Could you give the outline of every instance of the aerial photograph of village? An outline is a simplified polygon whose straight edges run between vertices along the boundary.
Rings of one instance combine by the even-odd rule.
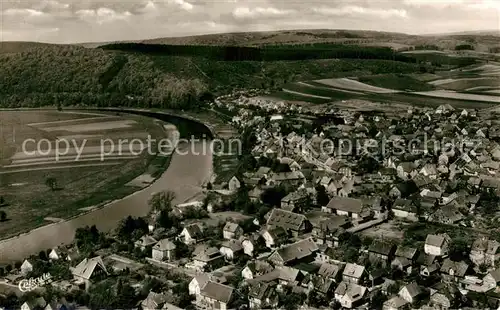
[[[391,310],[500,309],[500,0],[316,0],[298,1],[258,0],[0,0],[0,310],[201,309],[205,310],[298,309],[376,309]]]

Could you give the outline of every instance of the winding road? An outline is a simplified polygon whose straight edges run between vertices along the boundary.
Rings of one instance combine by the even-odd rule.
[[[32,254],[64,244],[69,244],[73,241],[76,229],[81,227],[95,225],[101,231],[109,231],[115,228],[120,220],[130,215],[135,217],[147,215],[149,210],[148,201],[153,193],[166,190],[173,191],[176,196],[174,203],[179,203],[187,200],[201,192],[201,185],[209,179],[212,172],[212,155],[209,148],[204,148],[207,153],[203,154],[203,143],[178,145],[179,152],[174,152],[169,166],[165,173],[150,186],[120,200],[112,202],[101,208],[65,221],[44,226],[12,238],[0,241],[0,263],[9,263],[21,260]]]

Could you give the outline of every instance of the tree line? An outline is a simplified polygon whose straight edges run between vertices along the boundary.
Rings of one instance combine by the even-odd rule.
[[[193,45],[174,45],[154,44],[132,43],[115,43],[101,46],[102,49],[107,50],[141,53],[161,55],[200,57],[216,60],[225,61],[271,61],[294,60],[325,59],[339,58],[362,59],[378,59],[393,60],[407,62],[414,62],[414,59],[395,52],[390,48],[386,47],[378,47],[324,43],[297,45],[268,45],[261,47],[235,46]]]

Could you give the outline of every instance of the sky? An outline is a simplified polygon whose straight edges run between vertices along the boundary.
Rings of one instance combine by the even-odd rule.
[[[146,39],[153,38],[229,32],[280,30],[289,29],[347,29],[401,32],[412,34],[421,34],[500,29],[500,0],[241,0],[0,0],[0,41],[36,41],[56,43],[97,42]]]

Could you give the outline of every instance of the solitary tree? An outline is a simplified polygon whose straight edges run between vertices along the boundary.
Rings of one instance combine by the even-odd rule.
[[[3,196],[0,196],[0,206],[6,205],[5,204],[5,200]]]
[[[0,222],[3,222],[7,220],[7,216],[6,212],[2,211],[0,211]]]
[[[154,194],[149,201],[149,205],[152,211],[156,212],[163,211],[170,212],[172,208],[172,203],[175,198],[175,193],[171,191],[162,191],[164,192],[159,192]]]
[[[50,188],[51,188],[52,191],[55,191],[57,188],[57,182],[56,178],[52,177],[50,177],[46,179],[45,184]]]

